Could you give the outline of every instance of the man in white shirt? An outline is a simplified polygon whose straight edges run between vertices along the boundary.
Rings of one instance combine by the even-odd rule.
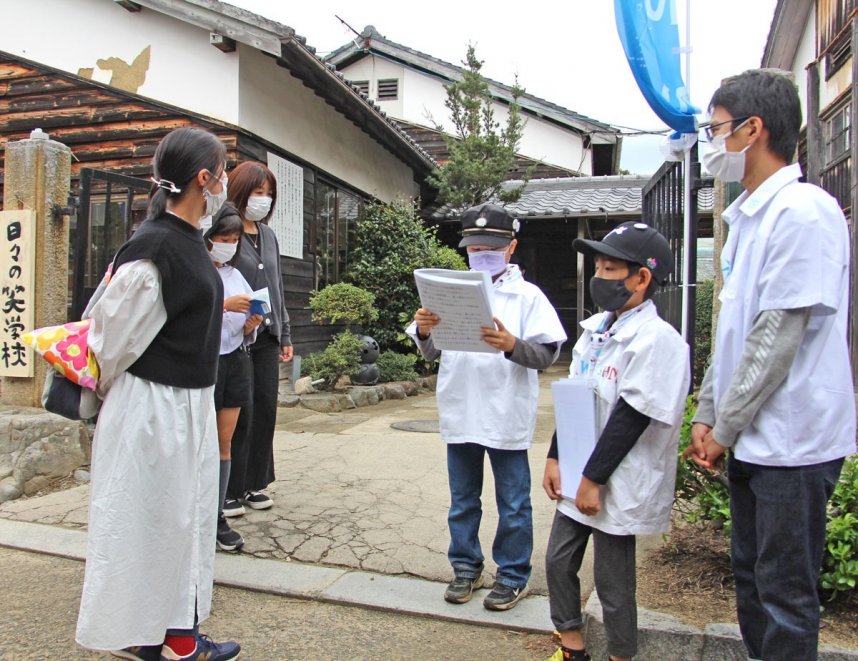
[[[775,71],[755,70],[729,79],[715,92],[710,104],[711,121],[707,129],[713,151],[703,157],[708,170],[724,181],[740,181],[746,191],[721,215],[730,228],[722,257],[724,280],[713,361],[705,376],[692,431],[691,457],[701,466],[712,467],[730,447],[729,473],[732,522],[732,557],[739,624],[750,659],[817,659],[819,619],[818,579],[825,539],[826,505],[837,482],[844,457],[855,452],[855,403],[846,337],[847,331],[850,248],[847,225],[837,201],[819,187],[799,182],[800,166],[792,163],[801,123],[800,102],[793,82]]]

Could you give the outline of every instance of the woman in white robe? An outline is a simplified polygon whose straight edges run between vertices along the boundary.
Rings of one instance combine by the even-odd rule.
[[[91,649],[113,651],[113,655],[130,660],[183,659],[232,660],[241,649],[236,643],[215,643],[198,633],[196,624],[209,616],[213,581],[218,482],[218,445],[213,393],[218,351],[223,290],[206,251],[199,228],[199,218],[216,210],[226,197],[225,148],[211,133],[186,127],[173,132],[163,139],[154,157],[155,186],[147,220],[114,259],[115,272],[92,311],[89,344],[100,365],[98,393],[104,400],[94,436],[86,571],[76,636],[77,643]]]

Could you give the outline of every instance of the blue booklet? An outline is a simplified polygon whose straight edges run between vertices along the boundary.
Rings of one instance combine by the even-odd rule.
[[[269,289],[266,287],[252,293],[251,298],[251,306],[249,311],[249,315],[260,315],[265,316],[271,312]]]

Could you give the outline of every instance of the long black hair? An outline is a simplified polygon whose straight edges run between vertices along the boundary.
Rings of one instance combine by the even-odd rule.
[[[227,153],[224,145],[216,136],[209,132],[198,128],[184,127],[172,131],[161,140],[153,158],[153,187],[150,197],[147,218],[156,218],[166,211],[166,203],[169,198],[179,199],[187,192],[187,187],[200,171],[206,169],[216,176],[226,161]]]
[[[238,262],[241,247],[243,231],[243,224],[241,216],[235,206],[227,201],[214,216],[211,227],[204,234],[204,238],[207,242],[211,242],[213,236],[227,234],[238,233],[239,237],[235,254],[228,264],[233,266]]]

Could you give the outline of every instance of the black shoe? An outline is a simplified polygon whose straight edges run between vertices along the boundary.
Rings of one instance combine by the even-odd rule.
[[[245,505],[255,510],[262,510],[270,508],[273,506],[273,500],[266,494],[260,491],[249,491],[239,500]]]
[[[226,517],[237,517],[245,514],[245,507],[236,499],[227,498],[223,505],[223,515]]]
[[[130,661],[160,661],[162,645],[153,646],[134,646],[111,652],[112,656]]]
[[[478,589],[483,586],[483,577],[481,573],[480,575],[473,579],[465,577],[455,577],[453,581],[448,585],[445,591],[444,598],[448,603],[463,604],[471,600],[473,590]]]
[[[217,536],[217,545],[221,550],[228,551],[234,551],[240,549],[244,542],[241,535],[230,527],[223,515],[218,517]]]
[[[485,608],[489,610],[502,611],[511,609],[528,593],[528,586],[526,585],[521,588],[515,589],[495,581],[494,587],[484,600],[483,604]]]

